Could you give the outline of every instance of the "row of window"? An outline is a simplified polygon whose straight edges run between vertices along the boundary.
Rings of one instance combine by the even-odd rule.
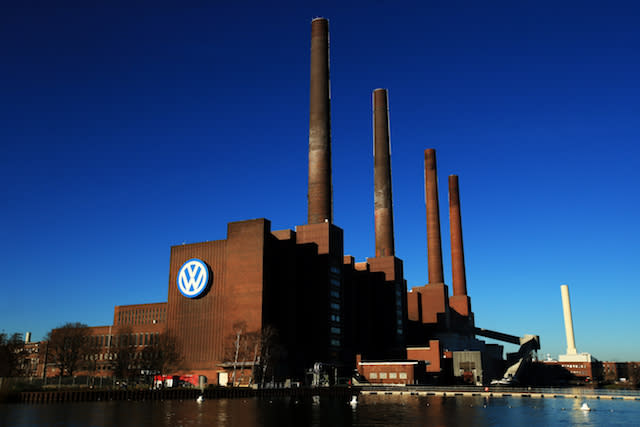
[[[149,309],[132,309],[118,312],[117,324],[141,324],[154,323],[166,320],[166,307],[157,307]]]
[[[104,361],[111,360],[115,360],[119,357],[117,353],[100,353],[98,354],[87,355],[83,358],[86,360]],[[135,359],[141,359],[142,357],[142,352],[136,352],[132,354],[132,358]]]
[[[108,365],[100,365],[96,366],[96,368],[97,371],[110,371],[114,369],[114,366]],[[142,365],[138,365],[130,365],[126,366],[130,369],[133,369],[138,368],[136,369],[141,369]]]
[[[335,323],[335,325],[330,326],[330,333],[329,342],[332,347],[341,347],[341,329],[340,325],[341,319],[341,297],[340,293],[341,287],[341,271],[339,267],[335,266],[330,266],[330,272],[329,279],[330,283],[329,290],[330,301],[329,305],[330,309],[329,317],[330,321]]]
[[[407,373],[405,372],[388,372],[390,373],[382,372],[372,372],[368,375],[370,379],[388,379],[407,379]]]
[[[402,298],[402,291],[399,285],[396,289],[396,311],[397,325],[396,332],[398,336],[403,335],[403,321]]]
[[[89,337],[90,345],[96,347],[105,347],[116,346],[120,344],[124,345],[143,346],[153,344],[160,333],[156,332],[154,333],[136,333],[129,335],[97,335]]]

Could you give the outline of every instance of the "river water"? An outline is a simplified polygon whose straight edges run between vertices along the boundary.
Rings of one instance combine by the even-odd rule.
[[[346,398],[323,397],[316,401],[311,398],[248,398],[208,400],[201,403],[177,400],[157,402],[122,401],[27,405],[23,404],[0,404],[0,426],[71,426],[75,427],[96,426],[262,426],[466,426],[621,426],[640,425],[640,401],[604,400],[589,400],[562,398],[548,398],[540,399],[515,397],[485,398],[480,396],[462,397],[415,396],[409,395],[365,395],[359,397],[357,405],[350,405]],[[588,412],[579,409],[584,401],[593,409]]]

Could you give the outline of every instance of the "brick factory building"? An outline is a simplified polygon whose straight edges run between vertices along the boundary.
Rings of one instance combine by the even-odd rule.
[[[373,91],[375,256],[361,263],[343,253],[343,229],[333,223],[329,73],[329,36],[327,19],[320,18],[312,20],[309,143],[308,222],[286,230],[271,230],[271,222],[264,218],[228,223],[226,239],[172,246],[170,256],[168,302],[115,307],[113,325],[90,328],[101,349],[99,355],[101,375],[108,375],[114,360],[110,348],[118,330],[126,327],[137,347],[143,348],[151,344],[159,333],[166,332],[175,338],[184,357],[177,374],[205,375],[210,384],[226,384],[235,373],[235,381],[248,382],[249,372],[258,367],[265,369],[266,356],[258,357],[258,347],[274,346],[269,369],[271,378],[303,381],[320,363],[334,372],[350,374],[355,368],[371,382],[412,383],[426,381],[430,377],[471,378],[474,383],[488,380],[471,371],[471,357],[480,363],[487,358],[502,360],[502,346],[488,345],[476,338],[476,334],[517,342],[517,337],[476,329],[465,277],[458,180],[456,175],[449,176],[453,288],[451,297],[443,275],[435,150],[425,150],[425,174],[427,210],[428,284],[414,288],[408,293],[401,260],[395,256],[394,243],[388,108],[388,94],[384,88]],[[252,349],[239,358],[237,345],[241,337],[260,337]],[[453,352],[475,352],[459,355],[460,367],[453,366]],[[269,331],[270,343],[265,342],[265,331]]]

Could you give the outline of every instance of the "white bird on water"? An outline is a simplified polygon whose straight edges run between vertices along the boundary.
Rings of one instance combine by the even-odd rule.
[[[353,395],[351,400],[350,403],[351,406],[356,406],[358,403],[357,396]]]
[[[204,399],[203,395],[199,395],[196,400],[197,403],[201,403],[205,400]]]
[[[585,411],[591,411],[591,409],[585,401],[580,408],[580,410]]]

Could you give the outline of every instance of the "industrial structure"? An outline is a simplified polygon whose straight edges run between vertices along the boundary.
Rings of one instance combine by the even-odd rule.
[[[177,373],[207,376],[209,384],[250,383],[257,369],[273,378],[299,381],[326,376],[330,383],[357,370],[362,380],[374,383],[466,382],[480,384],[502,376],[505,370],[501,346],[476,339],[477,335],[523,346],[516,361],[522,362],[540,347],[538,337],[521,338],[476,327],[466,281],[458,175],[448,176],[452,269],[452,296],[444,279],[435,149],[424,150],[428,266],[428,283],[408,291],[401,258],[396,257],[394,243],[389,114],[389,96],[386,89],[373,90],[375,254],[362,263],[343,253],[343,230],[333,223],[329,55],[329,21],[320,17],[311,22],[311,47],[308,198],[308,223],[284,230],[272,230],[270,221],[264,218],[228,223],[226,239],[178,245],[171,248],[167,302],[115,307],[113,325],[91,328],[101,346],[99,373],[110,376],[112,336],[126,326],[140,348],[150,345],[162,331],[174,336],[184,357]],[[239,356],[241,339],[254,338],[248,355]],[[509,376],[517,377],[517,368]]]
[[[587,382],[596,381],[602,379],[603,375],[603,366],[601,362],[588,353],[578,353],[576,346],[571,305],[568,285],[564,284],[561,287],[561,294],[567,346],[566,354],[559,355],[557,361],[552,360],[543,362],[551,366],[558,366],[569,372],[575,379]],[[613,373],[615,364],[608,366]],[[617,369],[615,371],[617,375]]]

